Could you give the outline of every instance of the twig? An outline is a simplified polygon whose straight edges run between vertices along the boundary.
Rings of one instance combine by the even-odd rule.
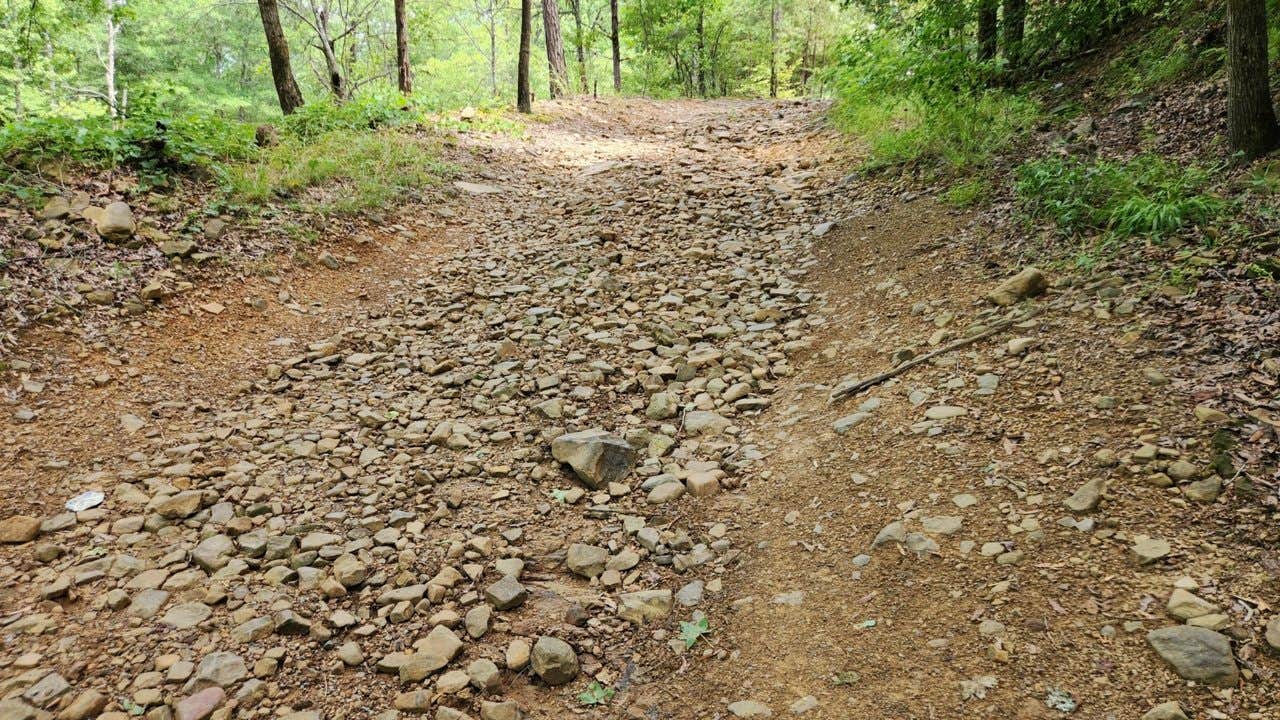
[[[857,394],[869,388],[880,384],[902,373],[911,368],[926,362],[940,355],[962,348],[1003,331],[1016,324],[1032,318],[1042,313],[1047,306],[1042,305],[1023,314],[997,323],[981,333],[958,340],[925,354],[904,362],[897,366],[847,387],[841,388],[833,392],[830,397],[830,402],[836,402]]]

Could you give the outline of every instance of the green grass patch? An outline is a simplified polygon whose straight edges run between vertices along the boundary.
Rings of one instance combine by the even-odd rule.
[[[951,186],[945,194],[944,199],[950,204],[958,208],[972,208],[986,203],[990,198],[990,183],[984,178],[976,177],[958,182]]]
[[[256,161],[229,165],[224,172],[229,197],[236,202],[258,205],[281,200],[297,201],[304,208],[329,212],[349,213],[386,205],[424,186],[437,182],[447,169],[440,163],[434,141],[394,128],[374,131],[333,130],[307,139],[293,137],[265,150]]]
[[[934,165],[948,174],[960,174],[984,167],[1028,130],[1041,115],[1039,107],[1033,100],[1001,91],[992,90],[980,93],[938,96],[927,99],[909,96],[873,98],[860,96],[840,102],[835,109],[836,124],[866,141],[868,152],[867,169],[906,165]]]
[[[1125,162],[1103,161],[1092,162],[1058,157],[1033,160],[1022,165],[1017,172],[1016,193],[1023,210],[1032,217],[1052,220],[1065,235],[1103,233],[1113,238],[1144,237],[1159,239],[1188,227],[1211,223],[1227,209],[1227,203],[1211,191],[1211,171],[1195,166],[1183,166],[1149,153]]]

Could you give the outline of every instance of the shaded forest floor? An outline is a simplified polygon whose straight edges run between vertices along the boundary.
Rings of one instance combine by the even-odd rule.
[[[1268,718],[1280,711],[1279,532],[1266,479],[1245,485],[1275,437],[1271,402],[1241,384],[1273,386],[1280,367],[1224,355],[1236,332],[1261,336],[1270,310],[1243,296],[1214,301],[1218,322],[1182,323],[1203,310],[1195,293],[1165,291],[1159,275],[1132,257],[1078,271],[1054,264],[1046,293],[1005,309],[983,297],[1029,262],[1027,249],[999,216],[951,209],[931,193],[902,193],[849,174],[858,154],[825,126],[822,103],[635,101],[558,103],[524,137],[466,134],[451,155],[460,182],[353,243],[326,236],[319,247],[338,261],[215,284],[139,315],[26,331],[8,360],[6,411],[0,419],[0,718],[159,716],[170,705],[183,717],[361,718],[428,713],[435,718],[590,717],[1138,717],[1160,703],[1178,702],[1189,717]],[[588,488],[550,457],[551,438],[595,426],[625,438],[640,456],[632,473]],[[832,389],[1036,309],[1038,314],[837,404]],[[62,503],[88,488],[104,491],[102,505],[71,514]]]

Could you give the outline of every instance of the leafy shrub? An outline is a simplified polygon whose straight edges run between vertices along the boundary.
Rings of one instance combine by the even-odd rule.
[[[1154,155],[1141,155],[1127,162],[1099,161],[1092,163],[1077,159],[1051,158],[1030,161],[1020,167],[1017,174],[1016,193],[1023,208],[1032,216],[1051,219],[1067,235],[1098,231],[1122,237],[1137,236],[1164,237],[1187,226],[1204,224],[1216,218],[1225,208],[1225,202],[1208,192],[1210,172],[1195,166],[1181,166]]]
[[[146,174],[158,175],[169,171],[211,167],[217,161],[248,158],[255,152],[252,127],[207,116],[172,117],[138,116],[120,120],[103,117],[80,119],[53,117],[24,120],[0,127],[0,161],[16,166],[37,167],[48,162],[70,161],[94,167],[128,166]]]
[[[339,104],[327,99],[306,104],[281,121],[281,127],[287,133],[302,139],[313,139],[334,131],[366,131],[418,122],[423,118],[400,95],[370,94],[358,97]]]

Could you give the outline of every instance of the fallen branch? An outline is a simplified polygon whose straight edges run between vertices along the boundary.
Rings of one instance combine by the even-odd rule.
[[[1046,309],[1047,305],[1041,305],[1021,315],[1001,321],[978,334],[960,339],[925,354],[906,361],[891,369],[868,378],[846,387],[839,388],[831,394],[829,401],[833,403],[857,394],[897,376],[909,369],[926,362],[936,357],[972,344],[1001,332],[1016,324],[1026,321],[1040,314]]]

